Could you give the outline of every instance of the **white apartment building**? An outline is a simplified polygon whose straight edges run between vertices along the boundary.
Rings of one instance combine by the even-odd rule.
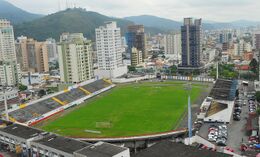
[[[168,57],[170,57],[174,59],[175,60],[181,60],[181,50],[182,52],[181,45],[181,34],[168,34],[164,36],[164,43],[165,55]]]
[[[98,68],[95,72],[95,75],[100,78],[115,78],[123,75],[127,73],[127,67],[123,65],[122,56],[122,44],[121,31],[119,27],[118,28],[116,22],[107,22],[106,21],[105,26],[101,26],[95,30],[96,34],[96,44],[97,52]]]
[[[59,65],[60,71],[61,81],[67,83],[77,83],[85,81],[90,79],[93,78],[93,74],[92,55],[92,48],[91,41],[84,38],[83,34],[81,33],[75,33],[71,34],[65,33],[61,35],[61,40],[57,47],[59,59]]]
[[[0,19],[0,84],[10,85],[15,85],[19,83],[20,81],[20,67],[17,63],[16,57],[15,44],[13,28],[9,21],[2,19]]]
[[[49,62],[55,61],[58,60],[57,45],[55,39],[50,38],[48,39],[47,39],[45,43],[46,43],[47,47],[48,55]]]
[[[234,53],[232,53],[236,56],[242,56],[244,52],[250,52],[252,51],[252,47],[251,43],[247,42],[243,41],[245,40],[241,40],[237,43],[234,43]]]

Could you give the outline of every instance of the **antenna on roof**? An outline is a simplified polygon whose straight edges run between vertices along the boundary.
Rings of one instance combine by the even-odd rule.
[[[66,0],[66,9],[68,9],[68,0]]]
[[[60,0],[58,0],[58,11],[61,11],[61,5]]]

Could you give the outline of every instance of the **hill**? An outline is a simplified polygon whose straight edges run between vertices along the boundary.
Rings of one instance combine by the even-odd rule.
[[[8,19],[10,21],[14,24],[20,23],[28,21],[31,21],[38,18],[42,17],[44,15],[33,14],[23,10],[19,8],[4,0],[0,0],[0,18]]]
[[[142,15],[140,16],[135,16],[125,17],[125,19],[134,22],[138,24],[143,24],[143,25],[159,29],[159,30],[164,31],[180,30],[180,28],[182,24],[182,22],[176,21],[169,19],[159,17],[148,15]],[[260,22],[257,21],[241,20],[229,22],[219,22],[208,20],[204,20],[203,18],[203,29],[208,30],[218,29],[233,28],[239,28],[244,27],[255,26],[260,25]]]
[[[68,32],[73,33],[82,32],[87,38],[94,39],[95,37],[95,28],[100,27],[98,26],[104,25],[104,22],[109,21],[116,21],[119,27],[121,27],[123,32],[126,30],[127,26],[134,23],[123,19],[108,17],[95,12],[87,11],[83,9],[67,9],[67,10],[52,14],[39,19],[33,20],[33,21],[20,24],[14,26],[15,30],[15,35],[17,36],[24,35],[32,37],[38,40],[44,40],[50,37],[57,39],[59,39],[59,36],[64,32]]]
[[[153,27],[162,30],[166,31],[179,30],[182,24],[181,22],[176,21],[164,18],[148,15],[142,15],[140,16],[135,16],[125,17],[124,19],[131,21],[137,24],[142,24],[148,27]]]

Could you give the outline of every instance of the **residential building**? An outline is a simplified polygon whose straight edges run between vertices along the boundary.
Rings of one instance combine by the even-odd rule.
[[[25,157],[26,157],[30,156],[30,152],[31,142],[40,138],[42,138],[44,131],[38,130],[39,129],[30,128],[26,126],[18,124],[13,124],[3,128],[0,128],[0,141],[6,144],[8,144],[10,151],[15,152],[18,154],[20,154]]]
[[[252,47],[250,43],[249,42],[245,42],[245,41],[241,39],[240,41],[239,39],[239,42],[234,43],[234,55],[237,56],[241,56],[244,55],[242,54],[246,52],[250,52],[252,51]]]
[[[136,66],[142,63],[142,51],[138,51],[138,49],[134,47],[133,47],[131,51],[132,52],[131,59],[131,64],[132,66]]]
[[[201,44],[202,24],[202,20],[200,19],[193,20],[192,18],[185,18],[184,20],[184,24],[181,28],[182,44],[182,62],[181,66],[183,67],[190,68],[197,68],[201,67],[201,56],[202,48]]]
[[[5,109],[5,105],[4,100],[5,102],[5,98],[6,96],[7,103],[7,107],[8,109],[17,107],[20,103],[19,93],[17,92],[19,92],[17,88],[9,87],[5,87],[5,89],[1,88],[0,89],[0,112],[4,111]]]
[[[58,60],[57,45],[55,39],[50,38],[46,40],[47,49],[48,53],[48,58],[49,62],[56,61]]]
[[[93,51],[92,46],[92,42],[84,37],[82,33],[75,33],[71,34],[67,33],[63,33],[60,38],[60,42],[57,47],[59,58],[59,68],[60,70],[61,82],[70,83],[77,83],[85,81],[90,79],[93,78],[92,52]]]
[[[116,22],[107,22],[106,21],[105,26],[101,26],[95,30],[96,34],[96,44],[97,54],[98,64],[98,68],[95,72],[95,75],[101,78],[115,78],[123,75],[127,73],[127,67],[123,65],[122,54],[122,50],[121,31],[119,27],[118,28]]]
[[[246,52],[245,54],[244,52],[243,59],[246,61],[251,61],[254,57],[254,53],[252,52]]]
[[[171,56],[174,60],[179,61],[181,58],[181,34],[177,34],[179,33],[175,34],[168,34],[164,36],[164,45],[165,55],[167,56]]]
[[[147,58],[146,43],[146,38],[144,30],[144,26],[142,25],[129,25],[128,28],[127,32],[125,36],[126,36],[126,41],[128,48],[128,53],[132,54],[132,49],[134,46],[137,50],[142,52],[142,60],[146,59]]]
[[[260,31],[254,33],[253,42],[253,47],[258,50],[260,50]]]
[[[42,156],[48,157],[46,156],[53,157],[130,157],[130,153],[129,148],[119,146],[103,142],[98,142],[93,144],[71,138],[68,138],[60,136],[47,132],[37,129],[33,128],[23,125],[5,121],[0,119],[0,143],[3,150],[11,151],[13,153],[17,153],[13,156],[31,157]]]
[[[18,39],[16,43],[16,52],[18,57],[18,61],[21,66],[22,71],[36,73],[38,72],[41,73],[49,72],[48,53],[48,51],[47,46],[45,42],[39,42],[31,38],[29,38],[22,36],[23,37],[18,37]]]
[[[78,140],[71,139],[60,136],[54,135],[49,135],[37,140],[31,142],[32,152],[32,156],[51,156],[56,157],[54,156],[69,157],[74,157],[73,153],[76,151],[77,151],[91,145],[90,143],[82,142]]]
[[[232,41],[233,35],[231,31],[227,31],[226,30],[222,31],[219,35],[219,43],[224,44],[222,43],[227,43],[231,41]]]
[[[9,85],[17,85],[20,81],[20,68],[19,64],[17,64],[15,49],[15,44],[13,28],[9,21],[2,19],[0,19],[0,84]]]

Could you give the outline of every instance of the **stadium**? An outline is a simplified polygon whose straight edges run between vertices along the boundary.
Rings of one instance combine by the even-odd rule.
[[[114,84],[107,80],[93,80],[76,85],[65,90],[43,98],[29,104],[22,104],[19,109],[10,112],[8,117],[13,121],[27,125],[41,128],[45,130],[69,137],[78,138],[86,138],[125,137],[147,135],[166,132],[176,130],[186,115],[187,107],[187,101],[188,91],[184,89],[187,82],[173,81],[149,81],[120,84]],[[192,83],[192,90],[190,92],[192,102],[195,103],[204,91],[208,88],[207,84],[197,83]]]

